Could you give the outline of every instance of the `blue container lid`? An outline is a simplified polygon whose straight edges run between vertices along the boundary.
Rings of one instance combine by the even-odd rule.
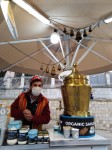
[[[23,123],[19,120],[13,120],[15,121],[10,121],[9,124],[14,125],[20,124],[19,125]]]
[[[28,135],[37,135],[38,131],[37,129],[31,129],[28,133]]]

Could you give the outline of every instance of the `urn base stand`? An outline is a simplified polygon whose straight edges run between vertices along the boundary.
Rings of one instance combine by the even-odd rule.
[[[81,139],[81,137],[83,138],[87,138],[95,136],[95,127],[94,116],[83,117],[77,116],[70,116],[60,115],[60,126],[62,134],[63,132],[63,126],[71,126],[73,128],[78,128],[79,130],[79,136]]]

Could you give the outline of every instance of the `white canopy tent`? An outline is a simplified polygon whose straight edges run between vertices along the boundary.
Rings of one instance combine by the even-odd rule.
[[[112,70],[112,31],[112,23],[106,24],[102,21],[107,17],[112,15],[112,0],[79,0],[60,0],[49,0],[45,1],[41,0],[26,0],[26,2],[36,10],[50,21],[49,26],[43,23],[35,17],[19,6],[12,1],[10,1],[11,6],[14,17],[17,30],[18,34],[18,38],[16,39],[13,38],[9,30],[3,15],[2,10],[0,10],[0,70],[5,71],[9,70],[11,71],[24,73],[31,74],[37,74],[42,75],[51,76],[50,73],[45,72],[47,65],[50,71],[54,64],[56,71],[57,76],[60,73],[57,69],[59,62],[62,68],[61,72],[65,66],[67,70],[68,69],[72,68],[74,62],[78,62],[79,69],[82,73],[87,74],[94,74],[107,71]],[[87,29],[92,25],[93,32],[87,32],[88,36],[83,38],[80,42],[75,41],[76,33],[79,28],[82,34],[83,29],[89,30]],[[57,44],[52,44],[50,41],[50,37],[54,30],[57,29],[59,34],[61,38],[61,42]],[[73,27],[74,34],[73,38],[67,34],[63,33],[64,26],[68,32],[68,34]],[[43,64],[44,70],[40,70],[41,65]],[[67,64],[68,65],[64,66],[64,61],[66,59]]]

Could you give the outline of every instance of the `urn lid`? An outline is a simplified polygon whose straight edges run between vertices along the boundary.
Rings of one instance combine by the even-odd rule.
[[[73,66],[72,73],[66,77],[65,76],[64,83],[67,84],[67,83],[71,84],[75,83],[76,84],[87,84],[87,79],[84,75],[79,73],[77,66],[77,64],[74,64]]]

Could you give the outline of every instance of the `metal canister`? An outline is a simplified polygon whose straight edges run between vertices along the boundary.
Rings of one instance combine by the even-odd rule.
[[[90,115],[89,110],[89,103],[91,92],[91,88],[89,84],[88,86],[87,79],[84,75],[80,74],[77,68],[77,66],[78,65],[74,64],[74,67],[71,74],[69,76],[65,77],[64,81],[64,85],[61,86],[61,90],[64,103],[64,115],[77,116],[84,116],[86,117]]]

